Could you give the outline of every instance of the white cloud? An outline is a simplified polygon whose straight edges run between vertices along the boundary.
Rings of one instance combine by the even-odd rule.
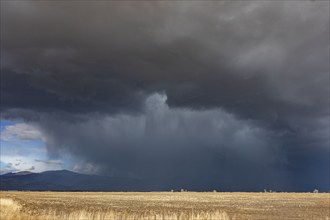
[[[7,173],[19,171],[19,170],[14,167],[16,166],[11,163],[3,163],[1,160],[0,162],[1,166],[0,167],[0,175]]]
[[[9,173],[7,172],[26,171],[41,172],[49,170],[56,170],[63,169],[63,164],[61,161],[57,161],[57,163],[41,163],[37,160],[27,156],[21,156],[1,155],[1,162],[2,162],[8,166],[1,167],[0,172],[0,174]],[[16,162],[19,161],[19,163]],[[10,166],[7,165],[10,164]],[[44,161],[46,160],[41,160]]]
[[[6,141],[25,140],[42,140],[43,138],[43,136],[39,130],[35,127],[31,125],[24,123],[17,123],[17,124],[5,126],[4,130],[2,132],[1,130],[0,140],[2,141]]]

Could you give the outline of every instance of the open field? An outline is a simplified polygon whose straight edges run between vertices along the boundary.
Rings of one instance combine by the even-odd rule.
[[[146,193],[134,192],[118,192],[114,193],[110,192],[9,192],[1,191],[1,204],[0,219],[31,220],[70,219],[74,220],[93,219],[218,219],[282,219],[330,219],[330,193],[223,193],[207,192],[203,193],[191,192],[150,192]]]

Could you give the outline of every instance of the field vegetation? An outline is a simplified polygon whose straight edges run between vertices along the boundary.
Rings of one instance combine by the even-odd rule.
[[[137,219],[155,219],[153,220],[167,219],[171,220],[196,219],[196,220],[207,219],[225,220],[232,219],[322,219],[329,219],[330,213],[330,193],[230,193],[208,192],[203,193],[191,192],[150,192],[146,193],[140,192],[38,192],[8,192],[2,191],[0,199],[0,220],[50,220],[61,219],[76,220]]]

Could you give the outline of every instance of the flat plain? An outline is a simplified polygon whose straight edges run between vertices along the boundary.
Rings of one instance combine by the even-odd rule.
[[[36,220],[65,219],[75,220],[100,219],[195,219],[215,219],[219,220],[238,219],[279,219],[283,220],[292,219],[330,219],[330,193],[250,193],[200,192],[34,192],[0,191],[0,197],[1,201],[0,220]]]

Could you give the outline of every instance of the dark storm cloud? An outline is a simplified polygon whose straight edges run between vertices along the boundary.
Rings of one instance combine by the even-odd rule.
[[[9,107],[62,109],[68,111],[107,111],[138,107],[145,97],[145,93],[165,90],[168,96],[170,105],[196,107],[200,108],[222,106],[249,116],[275,118],[276,114],[293,115],[318,115],[327,113],[327,82],[329,65],[327,61],[329,54],[328,3],[315,3],[311,2],[299,3],[230,3],[225,2],[207,3],[191,3],[105,2],[72,4],[67,2],[55,3],[35,2],[19,3],[4,2],[2,6],[2,28],[3,100],[3,109]],[[23,99],[26,93],[35,99]],[[40,102],[49,102],[41,106]]]
[[[118,176],[132,176],[138,178],[144,178],[161,181],[158,186],[189,187],[190,189],[209,190],[213,187],[222,187],[228,189],[235,189],[230,185],[244,189],[260,189],[266,186],[272,186],[275,177],[282,179],[276,186],[280,187],[291,182],[280,170],[288,164],[280,151],[280,143],[275,138],[276,134],[262,129],[252,122],[237,119],[234,115],[229,114],[220,109],[200,111],[185,109],[172,109],[166,103],[166,95],[155,94],[147,98],[144,108],[144,114],[134,115],[118,114],[120,115],[88,119],[77,123],[70,123],[47,117],[43,117],[39,123],[41,131],[47,136],[47,146],[52,155],[70,153],[86,161],[97,164],[100,172]],[[258,183],[254,182],[258,178]]]
[[[272,178],[283,181],[285,175],[292,176],[289,182],[302,181],[300,185],[309,186],[308,179],[313,177],[311,184],[327,187],[329,171],[327,156],[329,148],[329,2],[260,2],[256,1],[240,2],[95,2],[8,2],[1,2],[1,109],[3,117],[28,119],[39,125],[47,137],[49,152],[54,155],[66,150],[105,169],[145,176],[153,176],[152,166],[169,174],[169,169],[177,170],[174,176],[185,173],[192,178],[194,170],[199,173],[221,172],[230,176],[243,176],[245,167],[254,172],[252,176],[258,177],[260,170],[255,168],[265,166],[270,173],[263,178],[267,182],[272,182]],[[156,117],[154,128],[150,129],[140,125],[151,118],[153,113],[146,110],[147,102],[155,94],[166,94],[167,100],[165,106],[170,113],[164,121]],[[242,128],[250,127],[249,135],[228,141],[225,134],[236,134]],[[218,131],[212,124],[212,119],[234,117],[223,125],[227,128]],[[161,127],[175,116],[174,124],[180,127]],[[142,126],[143,139],[136,133],[135,126]],[[201,124],[195,117],[202,117],[206,127],[200,128]],[[256,155],[255,161],[249,158],[249,149]],[[270,164],[262,158],[271,158],[276,162]],[[182,170],[173,167],[185,161],[186,165],[182,164]],[[204,178],[214,182],[219,178],[214,173],[214,178]],[[229,149],[224,146],[237,146],[237,151]],[[216,131],[218,136],[209,134]],[[219,148],[208,147],[215,145]],[[198,136],[201,140],[195,141]]]

